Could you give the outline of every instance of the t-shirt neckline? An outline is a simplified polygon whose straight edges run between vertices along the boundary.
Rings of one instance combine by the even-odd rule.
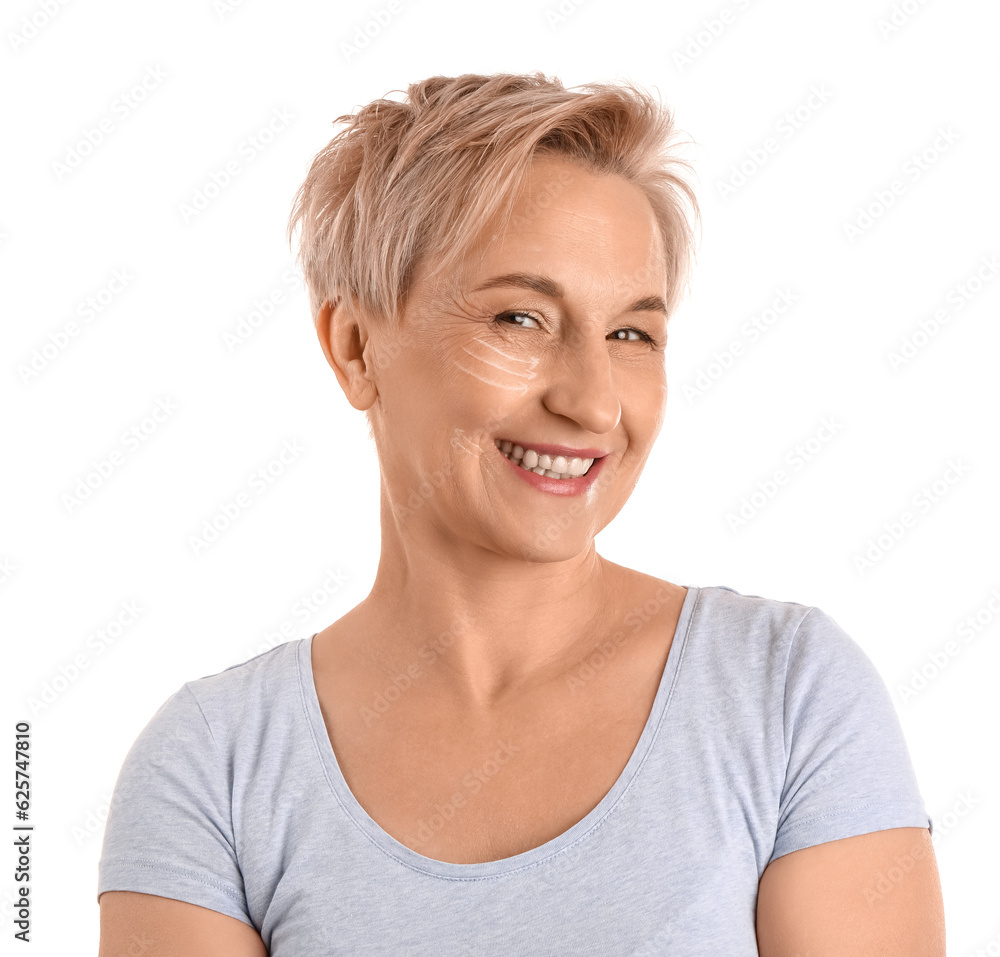
[[[674,636],[648,718],[638,741],[622,773],[601,801],[581,820],[548,842],[510,857],[485,862],[469,863],[447,862],[428,857],[401,843],[380,827],[354,797],[341,771],[322,716],[312,668],[311,647],[316,634],[298,641],[297,660],[299,683],[308,726],[326,778],[341,807],[355,826],[380,849],[406,866],[430,875],[453,880],[476,879],[503,876],[523,868],[533,866],[565,850],[594,830],[618,802],[638,773],[651,750],[662,723],[679,671],[694,613],[705,588],[688,585],[676,626]]]

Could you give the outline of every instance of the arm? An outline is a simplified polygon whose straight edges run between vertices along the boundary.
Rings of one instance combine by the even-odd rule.
[[[227,728],[225,701],[218,702],[220,721],[214,734],[189,683],[184,685],[160,707],[130,748],[117,779],[105,826],[97,891],[101,924],[100,957],[224,957],[267,957],[250,915],[233,827],[232,796],[232,768],[236,760]]]
[[[199,906],[176,900],[147,894],[127,891],[109,891],[102,894],[100,900],[100,944],[98,957],[118,957],[129,954],[141,954],[145,957],[268,957],[263,941],[253,927],[233,917]]]
[[[945,932],[942,893],[930,834],[926,828],[898,827],[814,845],[780,856],[766,867],[759,883],[756,922],[759,957],[945,957]]]

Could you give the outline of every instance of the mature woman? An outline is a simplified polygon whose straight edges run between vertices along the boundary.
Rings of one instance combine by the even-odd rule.
[[[126,758],[111,804],[100,867],[101,953],[227,957],[351,955],[712,955],[938,957],[944,954],[943,908],[926,814],[896,713],[881,678],[861,648],[820,608],[740,593],[726,586],[679,586],[598,556],[593,540],[629,499],[660,429],[664,413],[666,324],[683,291],[697,206],[675,151],[672,117],[651,95],[626,83],[566,90],[559,81],[535,75],[433,77],[410,87],[406,103],[379,99],[360,110],[315,159],[297,198],[289,230],[301,225],[301,255],[320,344],[350,403],[367,415],[381,468],[381,559],[369,597],[325,629],[183,686],[155,713]]]

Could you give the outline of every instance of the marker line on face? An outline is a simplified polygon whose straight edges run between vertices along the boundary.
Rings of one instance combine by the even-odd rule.
[[[506,375],[529,381],[536,377],[535,367],[538,363],[538,357],[527,359],[517,356],[508,355],[492,344],[476,339],[474,344],[491,350],[508,363],[506,366],[472,350],[468,344],[462,350],[473,359],[493,368]],[[484,375],[469,368],[461,362],[456,361],[456,367],[484,383],[523,395],[528,390],[524,380],[513,384],[488,378]],[[529,366],[526,370],[511,367],[519,364]]]

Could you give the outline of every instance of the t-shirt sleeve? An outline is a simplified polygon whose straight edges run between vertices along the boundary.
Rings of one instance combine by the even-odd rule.
[[[243,880],[236,853],[232,819],[232,764],[221,753],[194,692],[185,684],[158,709],[128,751],[116,782],[107,817],[99,866],[98,895],[113,890],[142,892],[195,904],[226,914],[254,926],[248,911]]]
[[[790,642],[786,667],[783,723],[786,770],[780,801],[776,838],[771,860],[796,850],[834,840],[896,827],[932,828],[932,820],[926,812],[902,729],[885,682],[865,652],[830,616],[814,606],[805,614]]]

